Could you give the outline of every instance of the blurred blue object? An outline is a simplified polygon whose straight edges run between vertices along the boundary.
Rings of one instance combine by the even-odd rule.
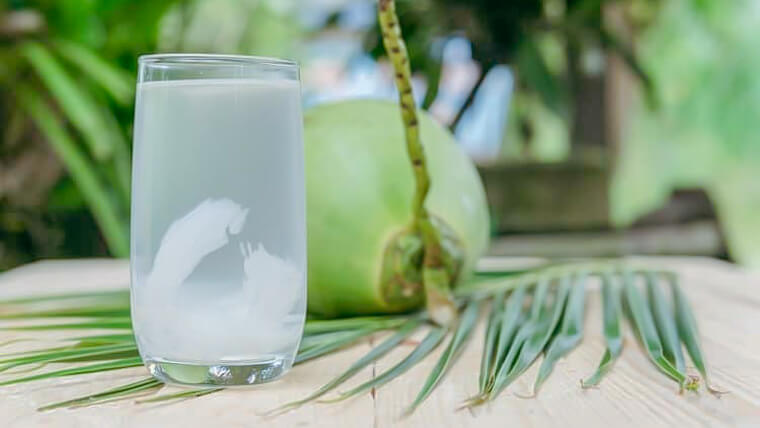
[[[514,87],[514,76],[510,68],[504,65],[500,65],[492,68],[485,77],[475,96],[472,106],[465,111],[455,130],[455,135],[457,139],[471,157],[478,159],[484,159],[495,158],[500,154],[511,100]]]

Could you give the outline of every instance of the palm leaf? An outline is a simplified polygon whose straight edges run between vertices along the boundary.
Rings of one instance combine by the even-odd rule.
[[[328,338],[323,338],[314,345],[307,348],[301,348],[295,359],[296,364],[305,362],[325,355],[344,347],[383,329],[379,327],[373,327],[343,332],[337,339],[333,335]]]
[[[93,317],[124,318],[130,315],[129,308],[126,308],[121,305],[112,306],[102,305],[97,305],[93,306],[89,306],[69,308],[52,309],[52,310],[14,312],[8,313],[0,314],[0,319],[39,318],[44,318],[63,317],[67,318],[76,317]]]
[[[493,373],[494,360],[496,357],[496,352],[500,330],[500,323],[504,310],[505,294],[501,292],[495,295],[492,302],[487,323],[483,349],[481,357],[481,361],[479,379],[479,392],[483,393],[492,379]]]
[[[664,356],[662,342],[656,328],[653,317],[647,304],[634,283],[634,276],[630,271],[624,274],[624,292],[625,300],[633,326],[650,359],[660,371],[677,382],[682,386],[686,380],[686,376],[670,363]]]
[[[686,369],[685,361],[677,329],[676,322],[673,312],[658,283],[658,279],[656,275],[651,273],[645,273],[646,280],[648,299],[655,323],[658,332],[662,341],[663,347],[663,354],[674,367],[681,373],[685,373]]]
[[[621,354],[623,345],[620,321],[621,307],[620,301],[621,297],[620,292],[620,287],[615,284],[611,273],[607,272],[601,273],[602,283],[603,321],[603,333],[606,345],[606,349],[604,354],[596,371],[588,378],[582,381],[582,387],[586,388],[598,385],[606,373],[610,371],[614,363]]]
[[[557,361],[569,352],[579,344],[583,336],[584,307],[585,297],[585,287],[586,273],[580,273],[568,297],[561,325],[557,333],[551,341],[545,355],[534,384],[534,395],[542,384],[548,377]]]
[[[583,387],[596,386],[622,351],[620,320],[621,306],[621,282],[629,318],[648,355],[659,369],[682,385],[694,386],[666,355],[660,326],[669,314],[677,333],[702,377],[708,378],[692,312],[674,274],[617,261],[593,261],[555,264],[531,269],[504,277],[490,276],[482,278],[465,291],[456,291],[462,313],[445,349],[408,410],[413,411],[430,393],[455,363],[477,321],[478,308],[485,298],[491,300],[487,331],[481,361],[478,395],[465,404],[472,405],[493,399],[524,372],[543,351],[546,356],[540,368],[535,389],[549,376],[554,362],[572,349],[579,339],[581,322],[584,313],[585,273],[602,277],[603,329],[607,348],[596,372],[583,383]],[[361,317],[333,320],[307,320],[304,335],[296,360],[297,364],[340,350],[382,330],[389,330],[393,333],[350,366],[342,373],[305,398],[279,407],[274,413],[287,410],[322,397],[401,344],[410,334],[428,319],[425,311],[409,315]],[[1,364],[30,370],[33,374],[4,380],[3,385],[141,366],[133,335],[126,333],[75,335],[64,340],[68,345],[32,351],[0,355]],[[89,328],[129,327],[129,317],[110,317],[114,311],[128,314],[129,305],[126,290],[97,293],[77,293],[17,298],[0,302],[0,313],[12,315],[5,329],[59,330],[85,331]],[[402,375],[432,352],[444,339],[450,330],[432,326],[424,340],[402,360],[376,377],[327,401],[342,400],[381,386]],[[81,406],[137,397],[158,388],[155,383],[144,380],[51,405],[55,407]],[[647,282],[647,299],[642,296],[634,282],[637,275],[652,279],[661,274],[669,279],[672,298],[672,310],[662,311],[669,306],[659,280]],[[204,388],[157,396],[139,402],[152,402],[197,397],[221,390]],[[46,372],[40,370],[49,362],[90,361],[90,364]],[[30,320],[45,315],[57,320],[31,326],[15,325],[16,320]],[[73,322],[62,318],[66,315],[79,314],[84,319]],[[712,393],[717,391],[705,382]]]
[[[131,317],[116,317],[112,318],[110,317],[100,317],[94,320],[89,321],[65,323],[53,323],[17,326],[6,327],[0,328],[0,330],[61,330],[84,329],[120,329],[131,330],[132,326]],[[23,317],[14,317],[18,319]]]
[[[185,399],[199,397],[211,394],[217,392],[221,391],[225,388],[200,388],[196,389],[186,390],[171,394],[160,395],[155,397],[150,398],[137,401],[140,403],[152,403],[175,400],[180,399]]]
[[[523,305],[527,290],[527,286],[521,286],[511,293],[500,321],[499,333],[496,348],[496,352],[494,369],[503,365],[508,351],[518,329],[520,325],[520,319],[523,314]],[[486,385],[486,390],[480,392],[490,392],[493,385],[495,374],[495,370],[491,374]],[[536,298],[535,302],[540,301]]]
[[[116,353],[130,352],[136,354],[136,349],[134,344],[126,343],[128,344],[113,344],[97,346],[80,347],[51,351],[45,351],[12,358],[0,359],[0,372],[9,368],[34,363],[45,363],[66,361],[88,359],[114,359],[106,357]]]
[[[456,329],[446,349],[439,359],[436,365],[429,375],[414,401],[406,411],[407,414],[412,413],[432,392],[454,362],[462,350],[468,339],[477,320],[479,309],[479,303],[476,299],[468,303],[459,321]]]
[[[407,321],[408,317],[392,316],[376,316],[372,317],[359,317],[342,319],[320,320],[309,319],[304,328],[304,334],[314,334],[368,328],[392,328],[397,327],[403,324]]]
[[[396,378],[408,370],[425,357],[437,347],[446,335],[447,330],[439,326],[434,326],[420,343],[408,356],[388,370],[376,377],[346,392],[342,393],[336,398],[329,400],[323,402],[337,402],[357,395],[373,388],[378,388]]]
[[[565,276],[559,279],[559,286],[554,296],[554,301],[546,305],[534,305],[530,319],[518,332],[515,341],[518,345],[512,344],[515,350],[513,359],[507,354],[507,360],[496,377],[493,390],[489,393],[489,400],[497,396],[520,375],[526,371],[543,350],[549,341],[553,332],[560,321],[564,306],[572,285],[570,276]]]
[[[120,289],[116,290],[79,292],[74,292],[63,294],[52,294],[27,297],[22,297],[0,300],[0,306],[8,306],[37,304],[51,301],[57,304],[61,302],[73,302],[78,305],[82,301],[101,302],[108,301],[119,302],[128,307],[129,303],[129,290],[125,289]]]
[[[117,387],[98,393],[88,395],[43,406],[37,409],[41,411],[51,410],[64,407],[75,407],[92,405],[115,401],[122,399],[129,399],[141,394],[147,393],[160,388],[165,385],[152,377]]]
[[[412,334],[422,323],[422,319],[415,317],[409,320],[404,324],[393,334],[354,363],[344,372],[321,387],[313,393],[302,399],[288,403],[268,413],[274,414],[297,407],[319,398],[343,383],[352,377],[362,369],[383,356],[400,344]]]
[[[684,345],[692,361],[703,378],[708,391],[714,394],[721,394],[725,392],[715,388],[710,384],[704,359],[699,342],[697,326],[692,310],[678,283],[678,278],[674,275],[668,275],[670,282],[673,299],[674,310],[676,317],[677,328]]]
[[[0,382],[0,386],[3,386],[34,381],[39,380],[77,375],[95,373],[132,367],[138,367],[144,365],[140,357],[132,357],[122,359],[72,368],[63,369],[34,375],[7,380]]]

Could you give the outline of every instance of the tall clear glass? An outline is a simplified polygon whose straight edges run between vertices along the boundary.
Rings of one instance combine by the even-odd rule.
[[[306,237],[304,169],[300,88],[297,64],[285,60],[240,56],[167,54],[140,56],[135,118],[131,222],[131,297],[133,326],[140,354],[153,376],[166,382],[199,385],[238,385],[262,383],[279,377],[291,367],[302,334],[306,304]]]

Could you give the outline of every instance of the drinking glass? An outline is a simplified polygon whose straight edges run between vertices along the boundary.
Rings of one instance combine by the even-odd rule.
[[[306,239],[305,194],[300,87],[297,64],[286,60],[244,56],[180,54],[140,56],[135,113],[131,222],[131,302],[133,326],[140,354],[152,375],[165,382],[198,385],[241,385],[263,383],[277,378],[291,367],[302,335],[306,304]]]

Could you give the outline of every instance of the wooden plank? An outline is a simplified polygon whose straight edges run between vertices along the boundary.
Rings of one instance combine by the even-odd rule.
[[[598,389],[580,390],[579,380],[593,371],[604,349],[597,289],[590,292],[585,338],[581,346],[560,362],[535,399],[520,399],[516,394],[528,394],[537,370],[537,364],[492,403],[472,412],[455,410],[460,402],[475,392],[484,330],[481,324],[451,372],[413,416],[401,418],[402,412],[413,400],[443,347],[406,374],[378,390],[337,404],[312,404],[271,420],[258,415],[285,402],[302,397],[345,369],[369,349],[367,343],[295,368],[282,381],[249,389],[230,390],[188,401],[140,406],[128,401],[74,410],[63,409],[41,413],[35,410],[38,406],[132,381],[147,375],[143,368],[0,388],[0,427],[52,426],[61,427],[230,426],[293,426],[408,427],[425,426],[448,427],[533,426],[639,427],[644,426],[760,426],[760,348],[756,331],[760,321],[760,275],[744,271],[726,263],[705,259],[649,258],[646,263],[657,263],[682,273],[683,285],[694,307],[701,328],[706,357],[716,385],[731,392],[719,399],[705,393],[678,395],[676,384],[659,375],[628,331],[623,356]],[[46,262],[34,264],[0,275],[0,298],[42,293],[124,287],[128,279],[126,262],[110,260]],[[393,352],[338,389],[342,392],[391,366],[413,349],[413,342]],[[42,344],[18,343],[1,348],[4,353]],[[20,334],[0,331],[0,343]],[[39,336],[53,341],[59,333],[47,333]],[[498,268],[497,260],[490,259],[489,267]]]

